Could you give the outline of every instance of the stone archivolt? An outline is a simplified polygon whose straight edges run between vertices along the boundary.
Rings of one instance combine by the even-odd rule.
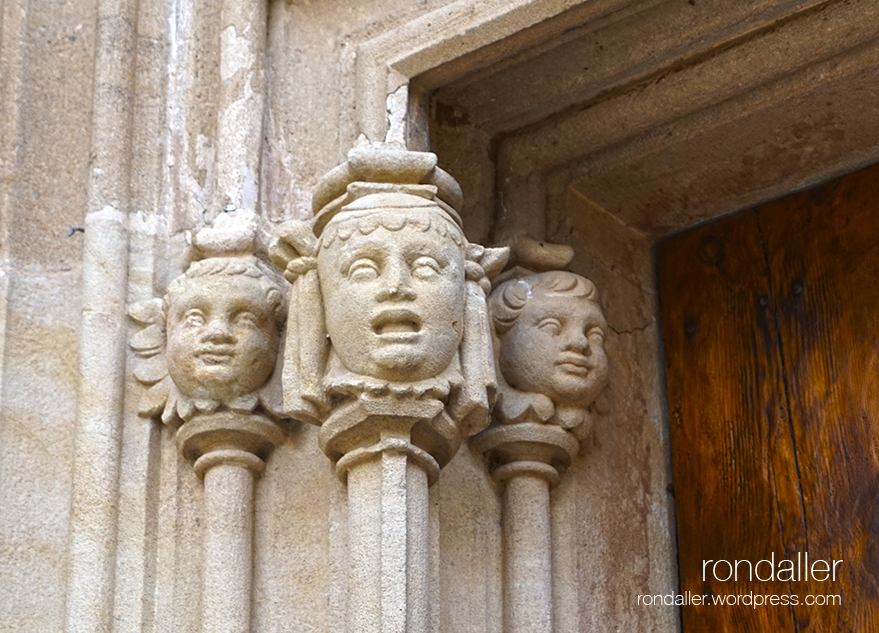
[[[291,286],[288,303],[283,282],[255,252],[252,224],[242,223],[244,238],[226,226],[203,230],[194,240],[207,254],[170,285],[165,298],[132,306],[131,317],[143,327],[130,341],[138,360],[134,376],[146,386],[140,413],[179,425],[178,446],[206,482],[205,622],[216,619],[207,609],[240,609],[238,630],[248,630],[251,570],[232,572],[228,561],[252,547],[252,517],[229,523],[236,494],[249,497],[243,514],[252,515],[252,486],[273,446],[282,440],[285,417],[320,425],[319,444],[349,488],[349,631],[423,631],[427,629],[428,561],[428,488],[468,436],[486,457],[492,476],[505,487],[506,629],[510,631],[552,631],[549,543],[524,545],[518,532],[536,516],[549,529],[549,489],[579,451],[579,439],[590,433],[590,407],[608,379],[603,343],[606,327],[592,282],[572,273],[549,269],[569,259],[558,250],[520,241],[513,250],[517,265],[499,277],[510,251],[468,243],[460,219],[461,192],[454,179],[437,167],[434,154],[408,151],[400,145],[363,143],[349,153],[347,162],[326,175],[315,191],[313,222],[290,221],[278,226],[267,252]]]

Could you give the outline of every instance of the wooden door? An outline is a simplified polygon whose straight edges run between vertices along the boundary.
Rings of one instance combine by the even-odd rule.
[[[667,239],[658,248],[658,268],[666,363],[678,535],[683,632],[879,632],[879,166]],[[837,561],[835,578],[823,573],[819,560]],[[724,561],[739,562],[731,579]],[[809,553],[810,574],[802,573],[805,553]],[[769,559],[754,577],[752,565]]]

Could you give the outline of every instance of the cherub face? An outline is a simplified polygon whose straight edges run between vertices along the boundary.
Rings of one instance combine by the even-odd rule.
[[[499,357],[500,368],[506,381],[519,391],[540,393],[549,397],[557,405],[587,406],[592,403],[608,381],[608,364],[604,346],[606,322],[598,306],[587,298],[560,294],[547,295],[537,292],[523,307],[511,329],[502,336]]]
[[[380,226],[366,236],[356,231],[346,240],[337,240],[328,248],[322,249],[317,260],[325,309],[327,330],[335,350],[344,366],[355,373],[398,382],[412,382],[436,376],[450,365],[460,344],[464,309],[464,258],[462,250],[454,242],[435,233],[408,227],[392,232]]]
[[[279,343],[279,333],[265,292],[258,280],[244,275],[214,275],[187,280],[184,292],[172,300],[167,318],[167,356],[170,376],[181,392],[190,397],[213,399],[226,402],[239,396],[253,392],[265,383],[274,369]]]

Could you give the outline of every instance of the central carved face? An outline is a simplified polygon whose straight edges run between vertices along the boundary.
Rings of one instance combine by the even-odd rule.
[[[604,347],[604,318],[599,307],[587,298],[566,295],[541,296],[537,294],[526,303],[511,329],[502,336],[499,358],[499,365],[507,382],[520,391],[542,393],[559,405],[587,405],[594,401],[608,381],[608,362]]]
[[[243,275],[217,275],[188,279],[182,293],[174,298],[170,305],[167,320],[167,356],[170,376],[182,393],[193,398],[204,398],[225,401],[253,392],[266,382],[274,369],[279,343],[279,334],[265,290],[257,279]]]
[[[461,247],[434,230],[424,230],[405,223],[399,230],[389,230],[380,225],[365,234],[352,225],[348,239],[337,238],[318,254],[318,267],[325,310],[327,332],[343,365],[354,373],[397,382],[412,382],[437,376],[452,363],[461,340],[464,304],[464,257]],[[355,225],[358,220],[348,220],[344,223]]]

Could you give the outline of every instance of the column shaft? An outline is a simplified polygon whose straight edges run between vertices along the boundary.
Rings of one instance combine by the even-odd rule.
[[[79,335],[79,391],[75,442],[68,550],[65,632],[72,633],[109,633],[113,627],[117,515],[125,371],[126,309],[129,245],[127,228],[130,201],[131,133],[135,72],[135,36],[138,2],[134,0],[98,0],[90,170],[84,224],[82,274],[82,318]]]
[[[226,464],[220,463],[207,470],[204,479],[205,514],[203,595],[202,599],[203,629],[205,633],[250,633],[251,606],[253,515],[255,473],[247,467],[236,463]]]
[[[429,561],[428,478],[426,472],[402,453],[388,450],[380,453],[375,459],[358,464],[348,471],[349,534],[349,582],[348,633],[426,633],[427,625],[429,578]]]
[[[221,82],[220,87],[217,138],[218,149],[217,164],[217,208],[231,202],[244,209],[255,210],[258,194],[258,178],[262,140],[262,123],[264,114],[266,25],[268,3],[264,0],[223,0],[222,9],[221,57],[220,66]]]
[[[549,484],[545,478],[534,474],[523,473],[514,475],[507,480],[504,495],[503,525],[505,566],[504,575],[505,590],[504,605],[504,633],[553,633],[550,497]]]

